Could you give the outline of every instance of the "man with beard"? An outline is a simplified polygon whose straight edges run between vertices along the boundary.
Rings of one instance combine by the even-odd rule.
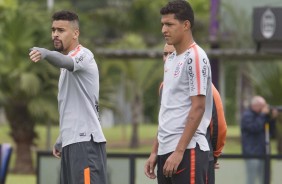
[[[36,62],[45,59],[52,65],[61,69],[59,84],[58,101],[60,117],[60,133],[53,149],[53,153],[55,157],[61,158],[61,165],[60,184],[88,184],[92,183],[101,184],[106,184],[106,147],[105,149],[106,140],[102,131],[99,119],[98,105],[99,93],[99,74],[96,62],[91,51],[79,44],[79,18],[75,13],[68,11],[58,11],[52,17],[52,38],[55,51],[51,51],[44,48],[33,47],[29,54],[31,61]]]

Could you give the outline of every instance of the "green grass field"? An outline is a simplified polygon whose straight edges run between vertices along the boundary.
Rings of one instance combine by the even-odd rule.
[[[130,149],[129,146],[131,134],[131,126],[115,126],[111,128],[104,128],[103,130],[107,140],[107,153],[149,153],[151,149],[152,140],[156,137],[157,125],[150,125],[144,124],[139,126],[139,130],[140,146],[138,149]],[[228,128],[226,144],[223,151],[226,154],[241,154],[240,135],[240,131],[238,126],[228,126]],[[33,149],[32,147],[34,160],[36,160],[36,150],[46,150],[46,142],[47,132],[46,127],[42,125],[36,126],[36,131],[38,134],[38,139],[35,140],[35,145],[36,145]],[[36,175],[20,175],[9,173],[7,177],[7,184],[14,184],[18,183],[25,184],[36,184]],[[1,143],[9,143],[14,144],[9,135],[10,130],[8,125],[0,125],[0,139]],[[57,126],[53,126],[51,130],[51,145],[55,142],[59,130]],[[13,153],[10,164],[10,168],[13,168],[15,157]],[[272,153],[276,153],[275,146],[275,142],[272,142]]]
[[[36,176],[34,175],[28,175],[12,174],[8,174],[6,181],[6,184],[36,184]]]

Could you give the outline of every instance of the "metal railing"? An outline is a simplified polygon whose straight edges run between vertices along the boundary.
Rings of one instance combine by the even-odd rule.
[[[244,161],[248,159],[261,159],[265,161],[265,166],[264,170],[265,174],[265,184],[277,184],[281,183],[282,178],[280,173],[282,169],[282,155],[277,155],[255,156],[245,156],[238,154],[223,154],[219,159],[220,164],[221,168],[216,173],[216,183],[244,183],[247,175],[245,168]],[[111,153],[107,153],[108,163],[108,170],[109,184],[146,184],[157,183],[157,180],[149,180],[144,174],[143,170],[145,162],[150,155],[145,153],[143,154]],[[51,182],[49,178],[53,178],[55,180],[54,184],[59,181],[59,170],[60,160],[53,157],[51,152],[40,151],[37,155],[37,184],[46,184]],[[271,169],[271,164],[273,164],[274,169]],[[49,175],[51,171],[54,171],[53,174]]]

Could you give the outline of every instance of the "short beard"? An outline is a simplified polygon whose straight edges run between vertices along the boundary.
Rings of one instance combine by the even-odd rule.
[[[58,48],[54,47],[54,50],[59,52],[63,52],[64,48],[63,46],[62,46]]]
[[[61,43],[61,47],[57,48],[55,46],[53,42],[54,48],[54,50],[59,52],[63,52],[64,51],[64,47],[62,41],[60,41]]]

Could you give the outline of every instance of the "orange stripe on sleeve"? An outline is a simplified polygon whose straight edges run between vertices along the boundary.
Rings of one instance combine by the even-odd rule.
[[[196,160],[195,156],[196,158],[195,153],[195,149],[191,149],[190,152],[190,163],[191,161],[190,166],[190,184],[195,184],[195,180],[196,176],[195,176],[196,174],[195,169],[196,165],[195,161],[196,163],[195,158]]]
[[[73,58],[80,50],[80,44],[76,49],[71,55]]]
[[[196,45],[197,44],[193,45],[193,49],[195,53],[195,57],[196,73],[197,85],[198,91],[198,95],[201,94],[201,88],[199,87],[201,87],[200,83],[201,85],[200,80],[200,66],[199,55],[198,50],[196,46]]]
[[[89,168],[85,168],[84,171],[84,184],[90,184],[90,168],[88,167]]]

